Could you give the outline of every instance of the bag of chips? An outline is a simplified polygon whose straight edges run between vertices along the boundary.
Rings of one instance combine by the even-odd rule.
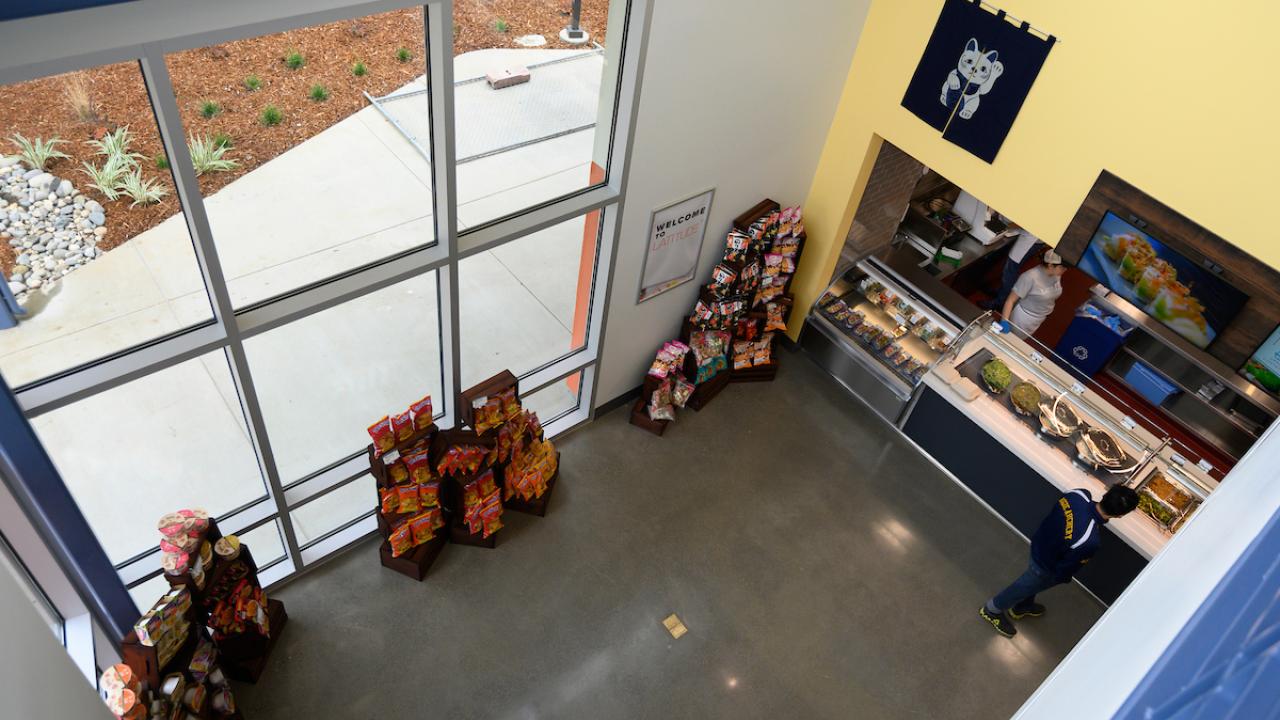
[[[733,368],[736,370],[746,369],[752,367],[753,363],[753,343],[746,341],[735,342],[733,346]]]
[[[411,530],[413,545],[419,545],[424,544],[432,539],[434,535],[434,526],[431,518],[429,514],[424,513],[415,516],[407,522]]]
[[[405,482],[409,479],[409,472],[402,457],[389,465],[387,465],[387,476],[392,484],[399,484]]]
[[[479,492],[482,498],[486,498],[497,491],[496,481],[492,469],[485,471],[477,480]]]
[[[671,402],[676,407],[685,407],[686,404],[696,387],[693,383],[689,381],[681,374],[674,375],[673,385],[671,391]]]
[[[404,463],[408,470],[408,478],[417,483],[422,483],[430,481],[433,476],[431,470],[429,455],[428,451],[415,451],[406,454],[403,458]]]
[[[786,330],[786,323],[784,317],[784,312],[785,306],[779,303],[771,302],[766,304],[766,318],[764,330],[766,332]]]
[[[753,365],[766,365],[772,362],[772,347],[773,333],[766,333],[761,339],[753,343]]]
[[[420,509],[434,508],[439,506],[439,497],[440,485],[438,481],[433,481],[418,485],[418,492]]]
[[[394,448],[396,443],[395,436],[391,426],[391,422],[389,417],[385,416],[367,429],[373,441],[374,453],[374,458],[378,457]]]
[[[689,347],[680,341],[669,341],[664,343],[662,348],[657,353],[648,373],[654,377],[665,378],[669,374],[681,366],[685,354],[689,351]]]
[[[413,426],[416,431],[423,431],[430,427],[433,423],[433,405],[431,396],[427,396],[412,404],[409,409],[412,416]]]
[[[482,405],[473,407],[473,426],[477,433],[483,434],[489,430],[502,424],[503,420],[503,409],[501,400],[498,396],[488,397]]]
[[[743,233],[736,231],[729,231],[727,238],[724,259],[729,262],[738,262],[745,259],[750,245],[750,237]]]
[[[398,489],[394,488],[384,488],[379,489],[380,501],[380,512],[385,515],[395,514],[398,510],[399,504],[398,493]]]
[[[487,507],[481,512],[481,516],[483,527],[483,538],[487,538],[502,528],[503,525],[500,519],[502,512],[502,506],[499,504]]]
[[[514,387],[511,387],[504,391],[499,396],[503,413],[504,420],[511,420],[519,416],[522,409]]]
[[[654,421],[666,420],[670,421],[675,419],[674,409],[671,398],[671,379],[666,379],[660,385],[652,394],[647,409],[649,417]]]
[[[402,522],[393,529],[388,538],[393,557],[398,557],[411,550],[414,546],[412,532],[409,522]]]
[[[772,253],[765,253],[763,257],[764,261],[764,266],[763,271],[766,276],[777,276],[781,271],[782,264],[784,259],[783,255]]]
[[[400,413],[391,416],[389,420],[397,442],[404,442],[410,439],[414,433],[413,425],[408,411]]]
[[[398,512],[403,513],[414,513],[418,512],[420,508],[419,493],[416,485],[400,485],[396,489],[398,500]]]

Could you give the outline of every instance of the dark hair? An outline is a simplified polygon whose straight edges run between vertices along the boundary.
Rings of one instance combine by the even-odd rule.
[[[1115,485],[1108,489],[1099,502],[1102,512],[1111,517],[1119,517],[1127,514],[1136,508],[1138,504],[1138,495],[1133,489],[1122,485]]]

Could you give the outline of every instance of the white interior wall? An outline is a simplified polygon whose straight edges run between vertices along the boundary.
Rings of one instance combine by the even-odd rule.
[[[596,402],[601,405],[638,386],[660,343],[677,336],[682,318],[690,312],[699,289],[722,254],[724,237],[733,218],[767,196],[785,204],[801,204],[809,188],[871,0],[798,0],[790,3],[765,0],[655,0],[637,119]],[[717,190],[695,280],[641,304],[636,304],[650,214],[656,208],[711,188]]]
[[[0,637],[4,637],[7,651],[0,653],[0,695],[3,699],[3,716],[10,718],[44,718],[107,719],[112,718],[105,705],[72,662],[7,566],[0,564]]]

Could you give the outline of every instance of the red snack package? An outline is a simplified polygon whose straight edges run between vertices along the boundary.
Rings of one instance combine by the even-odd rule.
[[[421,483],[430,481],[432,477],[428,451],[417,451],[405,455],[403,459],[405,465],[408,469],[408,476],[416,483]]]
[[[396,488],[398,500],[398,512],[403,513],[415,513],[419,511],[420,507],[419,496],[417,486],[413,485],[404,485]]]
[[[393,557],[398,557],[408,551],[414,546],[412,532],[409,523],[403,522],[397,526],[390,534],[388,540],[391,547]]]
[[[778,331],[786,331],[786,323],[784,317],[784,306],[779,303],[770,302],[766,304],[766,315],[765,332]]]
[[[499,396],[488,397],[482,405],[473,407],[474,425],[476,432],[482,434],[502,423],[504,411]]]
[[[427,512],[428,515],[431,519],[433,529],[439,529],[444,527],[446,525],[443,514],[439,508],[435,508]]]
[[[499,530],[503,527],[500,517],[502,512],[502,507],[500,504],[495,506],[486,507],[481,513],[483,533],[482,537],[487,538]]]
[[[394,448],[396,442],[389,416],[383,418],[368,428],[368,432],[373,441],[374,451],[374,456],[378,457]]]
[[[412,416],[413,428],[418,431],[425,430],[433,424],[433,406],[431,396],[427,396],[422,399],[414,403],[408,408]]]
[[[387,466],[388,470],[388,477],[393,484],[399,484],[408,481],[409,477],[409,472],[402,458]]]
[[[480,476],[477,481],[479,488],[479,493],[482,497],[487,498],[491,495],[496,492],[497,488],[493,471],[490,469]]]
[[[434,527],[431,517],[427,514],[423,513],[411,518],[407,523],[410,527],[414,546],[421,545],[431,540],[434,535]]]
[[[424,510],[430,508],[438,507],[439,503],[439,491],[440,487],[439,482],[434,481],[418,485],[418,492],[420,508]]]
[[[522,409],[519,401],[517,397],[515,388],[511,387],[501,393],[499,397],[501,403],[503,414],[505,420],[510,420],[518,417]]]
[[[408,440],[413,436],[414,430],[412,422],[408,411],[390,416],[390,423],[397,442],[403,442]]]
[[[385,515],[393,514],[397,512],[399,507],[399,497],[397,488],[384,488],[379,490],[380,500],[380,510]]]

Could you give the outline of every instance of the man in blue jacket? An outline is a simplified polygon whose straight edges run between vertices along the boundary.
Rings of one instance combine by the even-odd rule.
[[[1111,519],[1130,513],[1138,504],[1137,493],[1131,488],[1116,484],[1108,489],[1099,502],[1095,502],[1087,489],[1075,489],[1061,496],[1032,538],[1029,568],[1018,579],[988,601],[979,611],[980,616],[1007,638],[1017,633],[1012,620],[1043,615],[1046,607],[1035,602],[1035,595],[1057,584],[1069,582],[1077,571],[1095,554],[1101,541],[1102,525]]]

